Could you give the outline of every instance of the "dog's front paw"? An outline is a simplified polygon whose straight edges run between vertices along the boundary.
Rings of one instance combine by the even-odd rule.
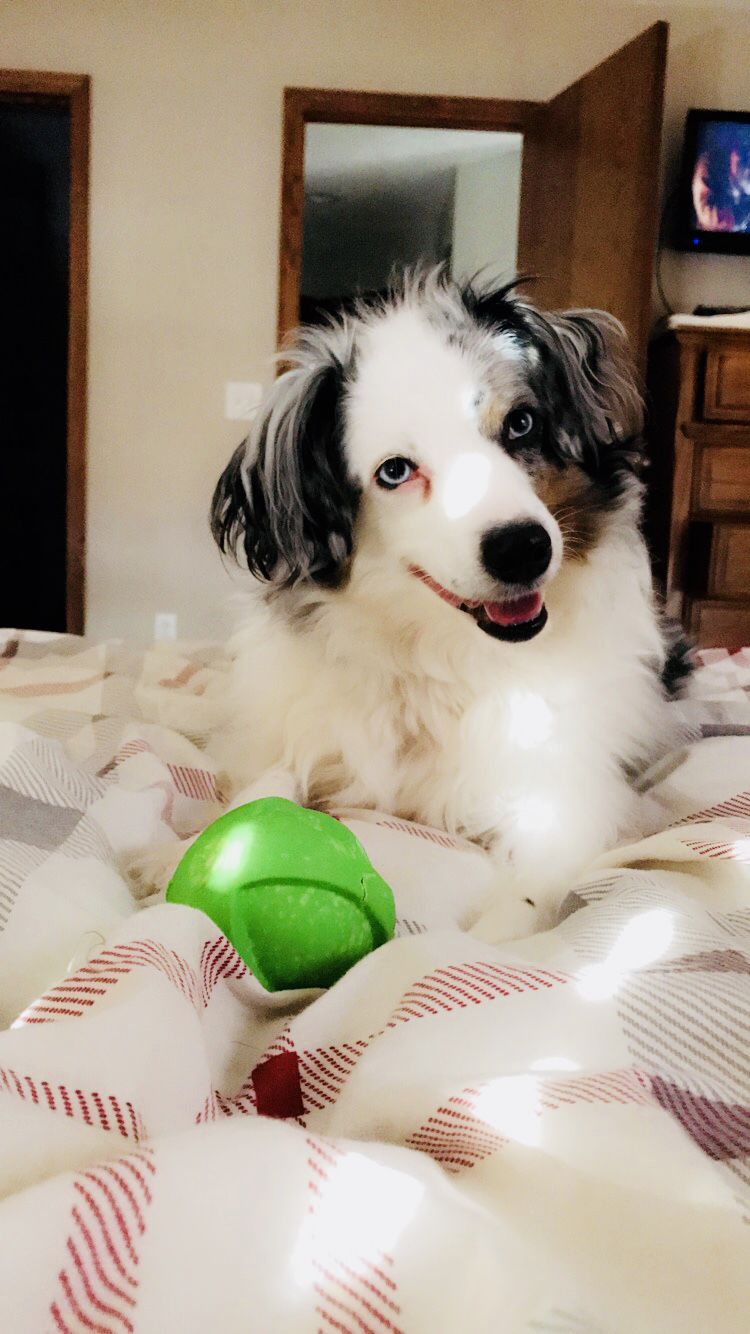
[[[553,924],[554,915],[547,900],[541,904],[527,897],[508,890],[497,894],[472,928],[471,934],[489,943],[500,944],[506,941],[524,939],[548,928]]]
[[[126,861],[124,868],[133,894],[136,899],[141,900],[164,892],[189,844],[192,840],[174,841],[138,852]]]

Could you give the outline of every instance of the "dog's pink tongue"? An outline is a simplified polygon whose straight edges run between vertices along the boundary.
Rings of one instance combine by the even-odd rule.
[[[483,604],[484,613],[491,622],[501,625],[507,625],[520,624],[533,619],[540,613],[542,606],[542,593],[536,592],[519,598],[502,602],[488,602]]]

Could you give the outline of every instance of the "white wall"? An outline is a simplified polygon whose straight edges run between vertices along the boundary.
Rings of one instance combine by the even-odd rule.
[[[459,164],[456,173],[451,271],[456,279],[469,278],[483,269],[493,276],[510,279],[514,276],[517,260],[521,162],[521,150],[517,150]]]
[[[177,610],[182,632],[210,636],[222,628],[221,606],[231,585],[210,545],[205,516],[212,485],[239,432],[221,417],[224,380],[270,378],[268,360],[274,344],[282,88],[294,84],[467,95],[547,98],[658,17],[673,21],[666,123],[671,164],[688,104],[750,107],[750,20],[746,0],[605,3],[582,0],[430,0],[326,0],[3,0],[0,27],[0,65],[88,73],[93,76],[88,545],[88,631],[148,638],[156,609]],[[673,299],[687,306],[701,300],[750,301],[750,261],[688,256],[665,263],[664,278]]]

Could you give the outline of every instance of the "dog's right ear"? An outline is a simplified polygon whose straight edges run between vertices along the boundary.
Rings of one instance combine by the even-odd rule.
[[[344,444],[344,403],[346,372],[344,362],[331,351],[331,330],[322,334],[311,332],[291,355],[298,363],[278,378],[270,392],[248,439],[235,451],[215,490],[211,511],[211,531],[221,550],[237,556],[241,544],[249,570],[258,578],[281,587],[307,580],[333,588],[345,580],[351,554],[360,490],[348,473]]]

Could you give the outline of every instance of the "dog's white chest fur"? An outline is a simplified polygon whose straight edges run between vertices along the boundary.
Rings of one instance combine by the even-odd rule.
[[[627,775],[665,745],[668,712],[660,677],[666,659],[639,522],[642,489],[637,472],[642,413],[619,324],[599,312],[545,316],[507,292],[460,287],[443,271],[406,279],[401,290],[301,336],[289,370],[278,379],[247,443],[236,450],[214,493],[213,530],[222,550],[242,550],[258,590],[237,650],[224,764],[235,792],[283,769],[282,790],[329,808],[371,807],[464,834],[490,848],[500,867],[497,888],[510,887],[516,901],[558,898],[581,870],[632,826],[634,799]]]
[[[633,796],[622,765],[642,761],[664,735],[665,707],[653,665],[662,651],[653,616],[645,552],[631,537],[616,533],[569,582],[563,573],[551,595],[549,627],[532,645],[501,645],[486,637],[466,616],[443,603],[405,574],[389,582],[369,578],[365,560],[348,590],[320,603],[296,629],[277,614],[258,606],[238,639],[226,767],[242,787],[270,767],[291,771],[302,799],[329,807],[371,807],[463,834],[492,848],[512,881],[539,898],[555,890],[626,830],[633,819]]]

